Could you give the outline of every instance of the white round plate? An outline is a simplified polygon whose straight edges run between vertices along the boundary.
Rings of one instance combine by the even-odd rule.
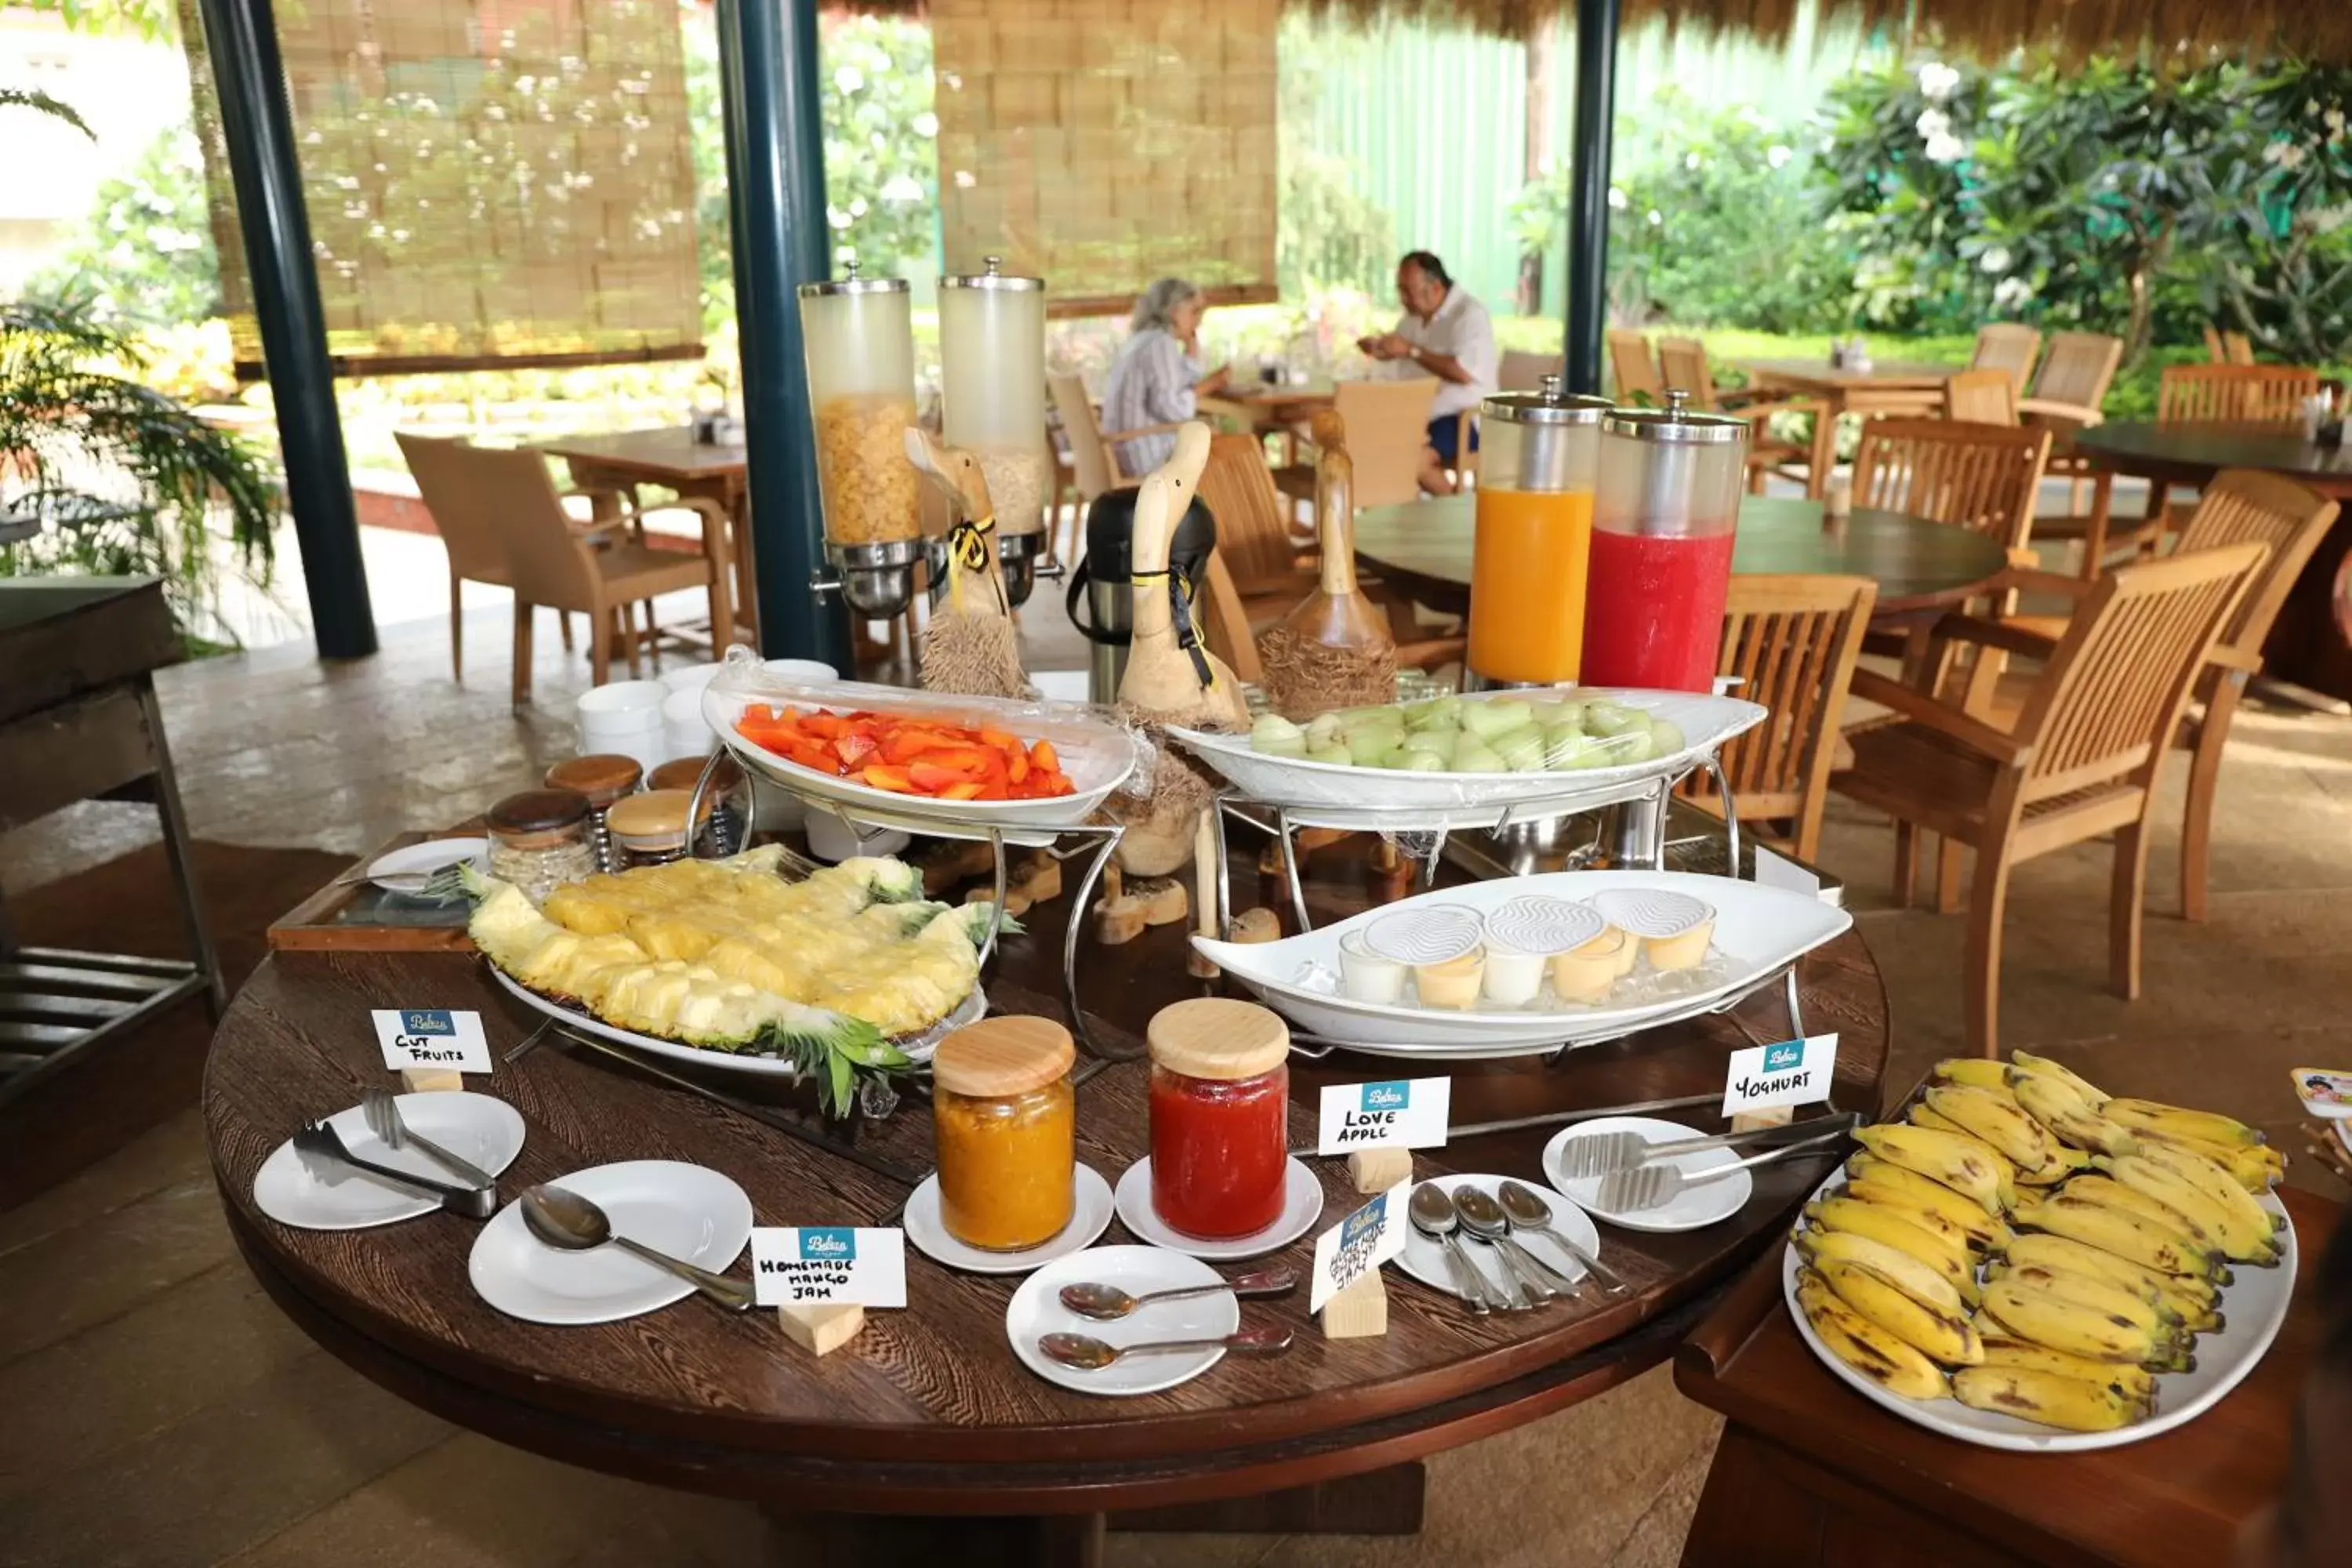
[[[1117,1215],[1130,1234],[1149,1245],[1213,1261],[1235,1261],[1267,1254],[1304,1236],[1319,1217],[1325,1203],[1321,1182],[1295,1156],[1286,1161],[1283,1209],[1276,1221],[1263,1231],[1228,1240],[1212,1241],[1188,1237],[1163,1223],[1151,1206],[1150,1160],[1148,1155],[1131,1164],[1118,1181],[1115,1197]]]
[[[1409,1228],[1405,1247],[1397,1262],[1403,1272],[1423,1283],[1449,1295],[1457,1295],[1443,1246],[1414,1228]],[[1520,1181],[1520,1184],[1538,1194],[1550,1209],[1552,1225],[1593,1256],[1601,1253],[1601,1237],[1591,1220],[1564,1195],[1538,1183]],[[1549,1237],[1514,1227],[1513,1237],[1538,1260],[1580,1283],[1586,1272],[1583,1265]],[[1503,1298],[1508,1299],[1511,1276],[1496,1248],[1464,1235],[1463,1251]],[[1490,1174],[1450,1174],[1431,1179],[1449,1194],[1464,1186],[1475,1186],[1493,1196],[1507,1177]]]
[[[596,1324],[630,1318],[672,1304],[693,1293],[692,1285],[612,1245],[581,1252],[552,1248],[530,1235],[518,1203],[509,1203],[485,1226],[470,1252],[468,1272],[473,1288],[495,1309],[524,1321],[558,1325]],[[636,1161],[597,1166],[563,1175],[554,1183],[604,1207],[615,1233],[709,1270],[725,1272],[747,1246],[753,1221],[751,1200],[734,1181],[709,1168],[674,1161]]]
[[[268,1154],[255,1179],[254,1202],[266,1215],[289,1226],[316,1230],[351,1230],[383,1225],[437,1212],[439,1200],[363,1172],[349,1170],[325,1175],[314,1173],[289,1140]],[[395,1096],[404,1124],[497,1176],[520,1152],[526,1134],[523,1118],[506,1101],[479,1093],[438,1091]],[[446,1183],[454,1179],[449,1172],[413,1145],[393,1151],[368,1130],[362,1110],[353,1106],[327,1119],[355,1156]]]
[[[2286,1316],[2299,1266],[2299,1243],[2291,1218],[2274,1195],[2266,1194],[2259,1199],[2264,1208],[2286,1220],[2278,1234],[2283,1261],[2271,1268],[2234,1264],[2234,1283],[2221,1289],[2218,1306],[2225,1320],[2223,1331],[2197,1336],[2194,1371],[2157,1375],[2155,1414],[2142,1423],[2110,1431],[2082,1434],[2043,1426],[2001,1414],[1973,1409],[1952,1399],[1916,1401],[1891,1393],[1845,1365],[1823,1347],[1796,1303],[1796,1280],[1802,1260],[1793,1244],[1783,1247],[1783,1294],[1801,1337],[1832,1373],[1872,1401],[1915,1424],[1965,1442],[2019,1452],[2074,1452],[2117,1447],[2153,1437],[2198,1417],[2243,1380],[2266,1353]],[[1833,1171],[1814,1192],[1816,1197],[1845,1180],[1843,1171]]]
[[[450,866],[470,862],[479,873],[488,874],[488,841],[486,837],[460,837],[428,840],[388,851],[370,863],[366,874],[379,889],[395,893],[415,894],[432,873]]]
[[[1133,1294],[1213,1283],[1222,1277],[1202,1261],[1153,1246],[1113,1246],[1084,1249],[1039,1268],[1014,1291],[1006,1311],[1006,1332],[1016,1357],[1034,1373],[1052,1383],[1081,1393],[1118,1396],[1155,1393],[1178,1386],[1211,1369],[1225,1353],[1222,1348],[1128,1358],[1098,1371],[1079,1371],[1049,1360],[1038,1348],[1038,1340],[1048,1332],[1080,1332],[1116,1344],[1232,1335],[1241,1324],[1237,1299],[1226,1292],[1156,1304],[1111,1323],[1087,1319],[1065,1308],[1057,1299],[1065,1285],[1085,1282],[1115,1285]]]
[[[1746,1170],[1684,1192],[1664,1206],[1633,1213],[1614,1213],[1598,1203],[1602,1178],[1562,1180],[1560,1151],[1574,1139],[1600,1132],[1635,1131],[1654,1144],[1706,1135],[1687,1125],[1648,1117],[1607,1117],[1582,1122],[1557,1133],[1546,1145],[1541,1163],[1551,1185],[1596,1219],[1628,1229],[1647,1232],[1677,1232],[1701,1228],[1728,1218],[1745,1205],[1752,1193],[1752,1180]],[[1675,1155],[1671,1162],[1691,1176],[1737,1162],[1743,1156],[1730,1150],[1717,1148]]]
[[[908,1240],[916,1248],[942,1265],[967,1272],[1004,1275],[1024,1273],[1089,1247],[1107,1229],[1114,1212],[1111,1186],[1097,1172],[1082,1163],[1075,1168],[1075,1208],[1070,1223],[1052,1239],[1031,1248],[1011,1252],[986,1250],[971,1247],[950,1235],[943,1221],[937,1174],[926,1178],[907,1201],[902,1221]]]

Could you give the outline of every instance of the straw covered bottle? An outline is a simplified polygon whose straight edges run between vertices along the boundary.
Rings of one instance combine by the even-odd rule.
[[[1396,698],[1396,646],[1386,618],[1359,587],[1353,552],[1353,472],[1340,415],[1328,410],[1315,414],[1310,425],[1317,449],[1315,502],[1320,555],[1320,584],[1258,639],[1265,685],[1275,711],[1298,722],[1332,710],[1388,703]]]

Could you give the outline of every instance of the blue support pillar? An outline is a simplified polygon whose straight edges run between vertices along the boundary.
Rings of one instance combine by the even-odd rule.
[[[1621,0],[1579,0],[1574,17],[1576,69],[1570,168],[1570,235],[1568,259],[1565,371],[1570,392],[1597,395],[1601,390],[1602,349],[1607,310],[1607,257],[1615,64],[1620,31]]]
[[[239,216],[256,312],[280,438],[289,505],[294,524],[318,651],[325,658],[364,658],[378,649],[352,491],[340,426],[294,137],[270,0],[201,0],[201,12]]]
[[[767,655],[825,659],[848,674],[855,670],[847,615],[837,596],[819,596],[809,585],[822,562],[821,508],[797,297],[798,285],[830,276],[830,243],[825,207],[815,0],[719,0],[716,16],[724,98],[731,235],[761,642]]]

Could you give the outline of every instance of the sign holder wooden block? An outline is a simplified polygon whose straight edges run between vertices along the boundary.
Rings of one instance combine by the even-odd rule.
[[[1381,1274],[1376,1268],[1328,1299],[1321,1313],[1324,1334],[1328,1339],[1384,1336],[1387,1330],[1387,1304]]]
[[[400,1069],[403,1090],[408,1093],[463,1090],[463,1075],[453,1068],[411,1067]]]
[[[1411,1149],[1391,1146],[1360,1149],[1351,1152],[1347,1159],[1350,1183],[1358,1193],[1369,1194],[1386,1191],[1411,1177],[1412,1155]]]
[[[786,1336],[803,1349],[821,1358],[853,1339],[863,1329],[865,1309],[855,1302],[779,1306],[776,1310],[780,1325]]]

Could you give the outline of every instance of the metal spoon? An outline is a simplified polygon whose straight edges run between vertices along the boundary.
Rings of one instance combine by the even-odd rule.
[[[755,1300],[751,1286],[667,1255],[614,1232],[606,1213],[592,1200],[551,1184],[542,1184],[525,1189],[520,1199],[527,1228],[541,1243],[562,1250],[589,1250],[610,1243],[694,1285],[698,1292],[732,1311],[747,1311]]]
[[[1144,1306],[1229,1291],[1237,1297],[1276,1296],[1296,1289],[1297,1274],[1286,1268],[1249,1272],[1213,1283],[1157,1290],[1138,1297],[1115,1285],[1078,1282],[1063,1288],[1058,1296],[1063,1306],[1082,1316],[1098,1321],[1114,1321],[1127,1317]]]
[[[1454,1203],[1444,1188],[1426,1181],[1414,1188],[1408,1205],[1409,1217],[1415,1229],[1437,1242],[1444,1252],[1456,1291],[1473,1315],[1486,1315],[1497,1303],[1494,1291],[1461,1247],[1455,1234],[1460,1223]]]
[[[1505,1180],[1498,1189],[1499,1201],[1516,1227],[1544,1235],[1586,1268],[1609,1293],[1623,1293],[1629,1289],[1624,1279],[1616,1271],[1552,1224],[1550,1207],[1541,1196],[1519,1182]]]
[[[1559,1299],[1563,1290],[1574,1291],[1578,1283],[1549,1268],[1523,1248],[1510,1235],[1511,1223],[1493,1194],[1466,1184],[1453,1194],[1465,1229],[1497,1249],[1528,1294],[1537,1305]]]
[[[395,1097],[382,1089],[369,1089],[363,1092],[362,1106],[364,1120],[372,1131],[389,1148],[397,1151],[412,1143],[469,1186],[488,1187],[495,1182],[490,1173],[406,1126]]]
[[[1129,1355],[1223,1349],[1247,1354],[1275,1354],[1288,1350],[1295,1337],[1290,1330],[1276,1327],[1246,1328],[1226,1337],[1156,1342],[1118,1346],[1086,1334],[1055,1332],[1042,1335],[1037,1343],[1042,1353],[1062,1364],[1084,1371],[1101,1370]]]

